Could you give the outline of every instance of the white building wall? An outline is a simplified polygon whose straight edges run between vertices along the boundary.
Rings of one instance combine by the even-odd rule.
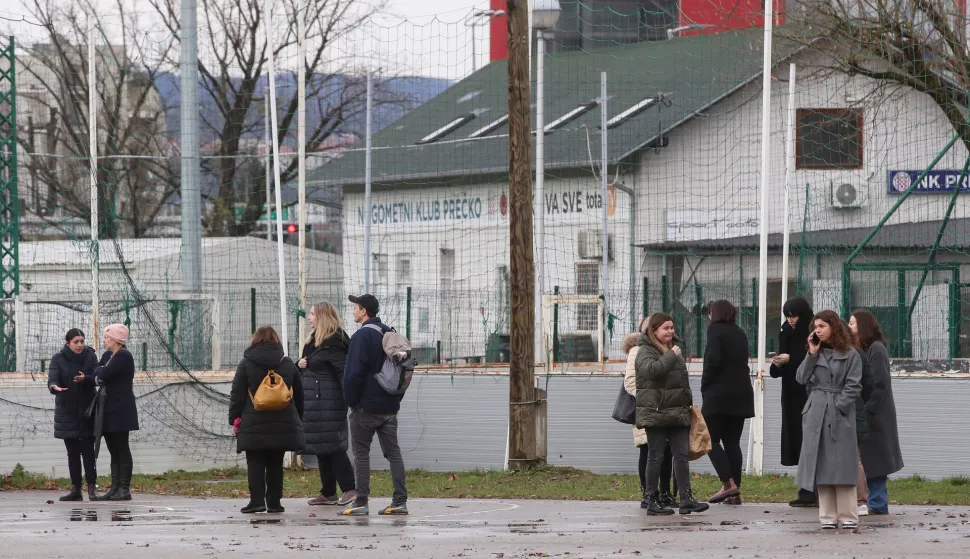
[[[403,333],[406,327],[406,288],[412,287],[411,345],[436,351],[439,340],[443,359],[484,355],[489,334],[508,334],[507,283],[509,249],[507,184],[487,183],[470,186],[376,191],[373,196],[372,253],[387,261],[386,274],[380,272],[376,259],[371,291],[381,300],[383,319]],[[599,259],[582,259],[579,255],[579,233],[586,230],[600,246],[602,198],[598,181],[591,177],[557,179],[549,177],[546,182],[545,227],[545,292],[550,295],[557,285],[563,294],[577,293],[577,265],[592,265],[598,281],[592,288],[598,290]],[[614,208],[608,220],[609,233],[613,236],[613,257],[609,267],[611,293],[610,312],[618,317],[617,329],[609,347],[617,356],[620,338],[629,321],[629,198],[623,193],[607,196]],[[344,194],[344,288],[349,293],[362,292],[364,284],[364,197],[361,192]],[[560,332],[577,331],[577,318],[573,308],[560,310]],[[348,308],[345,319],[352,319]]]

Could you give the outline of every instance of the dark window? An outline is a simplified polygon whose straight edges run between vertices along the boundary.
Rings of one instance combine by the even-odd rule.
[[[600,277],[600,268],[598,263],[576,263],[576,293],[579,295],[596,295],[599,293]],[[577,310],[577,330],[582,331],[595,331],[598,324],[598,305],[594,304],[579,304]]]
[[[863,115],[861,110],[851,109],[797,109],[796,153],[796,169],[858,169],[863,167]]]

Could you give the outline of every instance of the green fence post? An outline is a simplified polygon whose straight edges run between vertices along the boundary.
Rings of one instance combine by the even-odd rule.
[[[703,327],[703,304],[702,289],[701,285],[695,283],[695,289],[698,311],[696,318],[696,343],[696,351],[695,355],[699,357],[703,355],[702,331]]]
[[[411,337],[411,329],[412,307],[412,288],[409,286],[406,291],[406,336],[410,341]]]
[[[553,362],[559,362],[559,331],[558,327],[559,317],[559,306],[557,302],[553,307]],[[554,287],[554,295],[557,296],[560,294],[560,289],[558,285]]]
[[[668,279],[665,273],[661,278],[662,302],[662,311],[665,313],[670,313],[671,303],[670,299]]]
[[[757,341],[760,334],[758,330],[759,325],[759,321],[758,317],[760,312],[759,305],[760,302],[758,290],[758,278],[751,278],[752,303],[751,306],[753,313],[751,318],[752,330],[755,334],[753,337],[749,338],[749,350],[752,354],[756,354],[757,348]]]
[[[643,280],[642,295],[642,317],[646,317],[648,313],[649,297],[648,282],[648,278],[644,276]]]
[[[905,271],[899,270],[897,274],[897,345],[898,357],[909,357],[908,349],[909,343],[907,343],[908,333],[907,321],[909,320],[909,314],[907,310],[906,283],[906,278]]]
[[[437,352],[437,364],[441,365],[442,360],[441,340],[437,340],[436,344]]]
[[[47,360],[42,359],[40,360],[41,366],[41,372],[45,371],[47,370],[46,361]]]
[[[148,343],[143,341],[142,346],[142,371],[148,371]]]
[[[256,288],[254,287],[250,289],[251,317],[251,332],[253,335],[256,331],[257,327],[256,294]]]
[[[959,267],[954,267],[952,271],[952,277],[949,289],[949,297],[950,301],[949,310],[949,322],[948,326],[949,340],[949,360],[951,367],[953,359],[960,357],[959,344],[959,317],[960,313],[959,304],[960,278]]]

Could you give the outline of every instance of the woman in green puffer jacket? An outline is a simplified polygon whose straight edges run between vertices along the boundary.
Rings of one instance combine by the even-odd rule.
[[[679,347],[673,344],[675,334],[673,319],[667,313],[655,313],[650,317],[645,333],[640,339],[636,362],[636,426],[645,429],[648,442],[648,451],[646,485],[649,492],[647,515],[670,515],[675,511],[659,502],[658,480],[663,460],[664,450],[669,443],[674,463],[674,472],[681,499],[679,509],[680,515],[706,511],[709,504],[695,502],[691,491],[689,466],[687,458],[691,420],[692,392],[690,387],[686,364]]]

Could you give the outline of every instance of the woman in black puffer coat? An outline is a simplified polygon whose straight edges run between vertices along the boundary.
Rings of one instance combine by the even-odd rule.
[[[98,498],[96,464],[94,452],[93,421],[85,416],[85,411],[94,399],[96,391],[93,374],[98,362],[96,351],[85,345],[85,335],[81,330],[74,328],[68,331],[65,338],[65,345],[50,361],[48,384],[50,392],[55,395],[54,426],[54,438],[64,440],[68,456],[68,464],[71,481],[71,492],[58,500],[63,501],[83,501],[81,490],[82,484],[82,457],[89,498],[94,501]]]
[[[341,326],[337,311],[331,304],[324,302],[313,306],[309,315],[309,321],[313,332],[302,352],[302,357],[297,364],[302,373],[302,380],[305,399],[303,421],[306,444],[303,454],[317,456],[321,481],[320,495],[308,501],[309,505],[347,505],[356,499],[354,470],[347,453],[348,449],[348,406],[344,398],[342,381],[350,339]],[[343,494],[338,498],[336,491],[338,483]]]
[[[230,395],[229,424],[233,425],[237,440],[237,452],[246,452],[250,497],[250,503],[241,510],[245,514],[260,512],[283,513],[284,509],[281,503],[283,488],[283,462],[286,451],[303,451],[305,442],[301,419],[304,411],[303,387],[298,370],[290,358],[286,357],[278,335],[272,327],[264,326],[255,332],[234,377]],[[274,371],[292,391],[292,398],[286,408],[276,411],[256,411],[250,394],[255,394],[270,370]]]

